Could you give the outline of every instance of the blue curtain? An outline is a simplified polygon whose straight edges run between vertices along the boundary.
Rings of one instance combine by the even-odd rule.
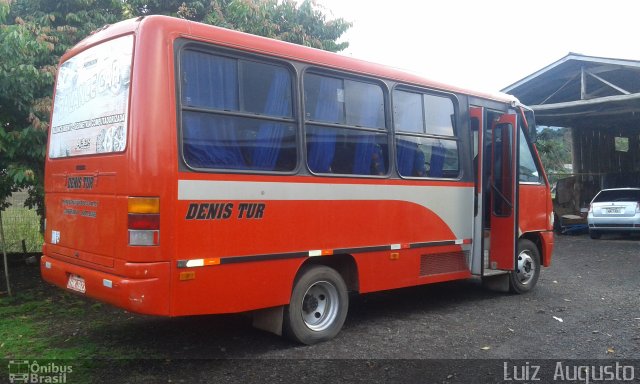
[[[401,175],[406,176],[414,176],[414,171],[416,155],[417,147],[416,143],[409,141],[401,139],[397,139],[397,143],[396,147],[397,151],[397,160],[398,170]]]
[[[331,172],[331,165],[335,156],[336,136],[336,129],[325,127],[310,127],[311,134],[308,137],[308,148],[307,159],[309,167],[313,172],[320,173],[327,173]],[[339,114],[340,111],[337,96],[338,88],[341,87],[341,81],[337,79],[322,77],[320,79],[319,94],[317,100],[315,111],[315,118],[322,121],[335,122],[341,121]]]
[[[421,177],[426,176],[426,171],[425,156],[423,152],[416,146],[415,150],[414,167],[414,176],[419,176]]]
[[[371,133],[364,133],[357,136],[354,157],[353,174],[361,174],[368,175],[372,173],[371,167],[375,145],[375,135]]]
[[[183,103],[190,106],[205,107],[216,109],[238,111],[238,84],[237,61],[232,59],[187,50],[183,55],[182,67],[185,74],[185,83],[183,89]],[[188,164],[198,167],[242,168],[246,165],[238,144],[234,119],[184,111],[183,116],[184,157]]]
[[[396,147],[397,151],[398,172],[403,176],[426,176],[425,158],[424,154],[419,148],[417,143],[409,140],[397,139],[397,143]]]
[[[373,133],[364,132],[356,136],[355,149],[352,174],[360,174],[369,175],[376,171],[372,169],[373,154],[376,147],[376,135]],[[378,120],[378,112],[382,99],[378,100],[375,98],[366,98],[361,105],[356,105],[346,106],[349,108],[353,107],[359,109],[355,114],[358,118],[357,125],[365,127],[380,127],[381,123]],[[381,155],[378,161],[382,161],[382,168],[386,171],[384,164],[384,159]]]
[[[206,145],[202,145],[203,139],[207,135],[205,125],[202,121],[202,117],[197,114],[189,112],[183,112],[183,152],[185,160],[191,167],[206,167],[208,163],[208,158],[206,149]]]
[[[429,176],[434,177],[443,177],[444,158],[445,159],[446,150],[443,144],[439,143],[432,146],[431,151],[430,165],[430,169]]]
[[[237,143],[234,121],[231,118],[185,111],[183,114],[183,135],[184,153],[185,159],[189,165],[196,167],[211,168],[244,168],[245,162]]]
[[[256,146],[253,151],[252,162],[255,169],[268,170],[274,170],[282,145],[282,140],[285,131],[285,127],[282,123],[266,122],[262,122],[256,136]],[[273,116],[291,116],[290,75],[285,69],[277,69],[274,73],[269,90],[267,99],[265,105],[264,114]]]

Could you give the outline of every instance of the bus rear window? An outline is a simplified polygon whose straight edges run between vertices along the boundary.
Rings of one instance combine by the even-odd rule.
[[[603,190],[594,198],[593,202],[624,202],[622,201],[640,202],[640,189],[612,189],[608,190]]]
[[[49,158],[58,158],[103,153],[122,152],[126,147],[129,93],[133,43],[133,35],[127,35],[95,46],[84,51],[64,62],[59,69],[56,87],[49,151]]]

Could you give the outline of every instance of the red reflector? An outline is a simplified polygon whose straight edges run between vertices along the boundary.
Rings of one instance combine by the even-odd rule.
[[[158,230],[160,223],[160,214],[128,214],[128,229],[141,230]]]

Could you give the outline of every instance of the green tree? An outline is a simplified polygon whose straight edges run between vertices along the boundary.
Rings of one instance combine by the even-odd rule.
[[[348,47],[348,42],[336,42],[353,25],[341,18],[329,20],[325,17],[324,9],[313,0],[307,0],[299,4],[293,0],[211,0],[207,1],[153,0],[130,0],[124,2],[124,16],[131,17],[153,14],[163,14],[187,19],[272,38],[334,52],[342,51]]]
[[[567,174],[567,171],[563,165],[572,163],[571,149],[565,138],[565,128],[556,129],[544,128],[537,136],[536,146],[540,155],[544,167],[552,182],[557,180],[559,175]]]

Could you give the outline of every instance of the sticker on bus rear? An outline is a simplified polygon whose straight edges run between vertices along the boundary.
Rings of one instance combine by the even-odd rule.
[[[49,152],[50,158],[55,158],[125,151],[128,125],[128,108],[133,42],[133,35],[129,35],[108,41],[88,49],[71,58],[61,65],[59,69],[56,86]]]

